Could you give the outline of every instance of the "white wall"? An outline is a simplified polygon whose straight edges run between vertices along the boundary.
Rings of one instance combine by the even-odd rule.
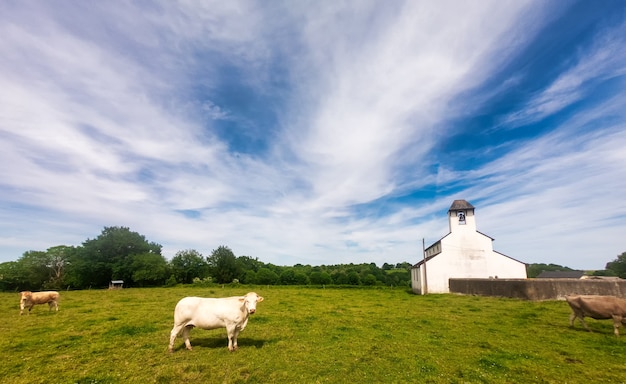
[[[465,217],[465,221],[459,221],[459,211],[448,211],[450,233],[440,240],[440,249],[435,247],[427,249],[427,256],[436,255],[425,264],[412,270],[412,291],[423,294],[425,289],[427,293],[449,293],[449,278],[514,278],[523,279],[527,278],[525,264],[493,251],[493,239],[477,231],[475,214],[473,209],[461,211]],[[427,275],[423,276],[425,270]]]
[[[492,239],[474,230],[467,230],[459,225],[454,231],[441,240],[442,252],[428,261],[426,266],[427,280],[427,293],[449,293],[448,278],[527,278],[525,264],[493,251]],[[412,278],[418,277],[417,281],[412,282],[413,291],[417,293],[423,293],[423,279],[418,274],[423,274],[423,265],[418,269],[413,269]]]

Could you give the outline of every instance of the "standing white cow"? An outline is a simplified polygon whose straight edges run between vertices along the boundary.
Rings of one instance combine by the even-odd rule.
[[[58,305],[59,293],[55,291],[34,292],[28,291],[21,291],[20,294],[20,315],[22,315],[25,308],[28,308],[28,315],[35,304],[48,304],[51,311],[53,307],[58,311]]]
[[[256,304],[265,299],[254,292],[250,292],[243,296],[222,298],[185,297],[176,304],[174,315],[174,325],[170,336],[169,351],[173,353],[173,347],[176,337],[182,332],[185,345],[188,350],[192,349],[189,339],[190,328],[196,327],[207,330],[221,328],[226,328],[228,337],[228,348],[231,352],[237,349],[237,338],[239,333],[245,329],[250,314],[256,313]]]

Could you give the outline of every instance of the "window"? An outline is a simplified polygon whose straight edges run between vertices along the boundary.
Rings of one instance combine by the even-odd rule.
[[[459,211],[458,210],[457,215],[459,219],[459,225],[465,225],[466,223],[465,212],[463,211]]]

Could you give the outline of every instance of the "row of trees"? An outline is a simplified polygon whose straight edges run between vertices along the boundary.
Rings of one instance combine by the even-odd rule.
[[[81,289],[106,287],[111,280],[124,280],[125,286],[159,286],[198,282],[211,282],[220,284],[236,282],[248,284],[321,285],[328,284],[351,285],[410,285],[410,263],[384,264],[381,269],[373,263],[326,266],[297,265],[290,267],[267,264],[249,256],[235,256],[231,249],[222,245],[206,257],[196,250],[179,251],[169,262],[161,255],[161,245],[149,241],[143,236],[125,227],[106,227],[97,238],[87,240],[80,246],[56,246],[44,251],[27,251],[18,260],[0,264],[0,290]]]
[[[247,284],[276,285],[375,285],[410,286],[410,264],[406,262],[393,265],[385,263],[380,269],[375,263],[312,266],[308,265],[280,266],[265,263],[249,256],[235,256],[231,249],[222,245],[206,257],[196,250],[179,251],[169,262],[161,254],[161,245],[149,241],[143,236],[125,227],[106,227],[97,238],[87,240],[80,246],[56,246],[44,251],[27,251],[16,261],[0,263],[0,290],[81,289],[106,287],[111,280],[124,280],[125,286],[156,286],[197,283],[215,283],[222,284],[236,282]],[[594,274],[626,277],[626,251],[606,265],[606,269]],[[555,264],[530,264],[527,270],[529,277],[534,277],[544,270],[572,270]]]

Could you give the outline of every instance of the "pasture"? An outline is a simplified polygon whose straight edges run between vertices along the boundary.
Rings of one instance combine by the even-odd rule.
[[[610,321],[587,320],[594,333],[586,332],[579,323],[570,329],[568,321],[570,310],[564,301],[530,302],[512,299],[449,295],[416,296],[403,289],[330,289],[287,287],[244,287],[200,288],[188,287],[61,292],[60,312],[49,312],[46,305],[35,306],[30,315],[19,316],[19,298],[17,293],[0,293],[1,360],[0,365],[0,382],[5,383],[373,383],[574,383],[593,382],[618,383],[626,381],[626,330],[621,338],[614,337]],[[185,351],[181,337],[177,339],[174,353],[167,353],[169,334],[173,324],[173,310],[178,300],[185,296],[223,297],[243,294],[252,290],[265,297],[239,338],[239,351],[228,352],[225,329],[208,331],[195,329],[191,332],[192,351]]]

